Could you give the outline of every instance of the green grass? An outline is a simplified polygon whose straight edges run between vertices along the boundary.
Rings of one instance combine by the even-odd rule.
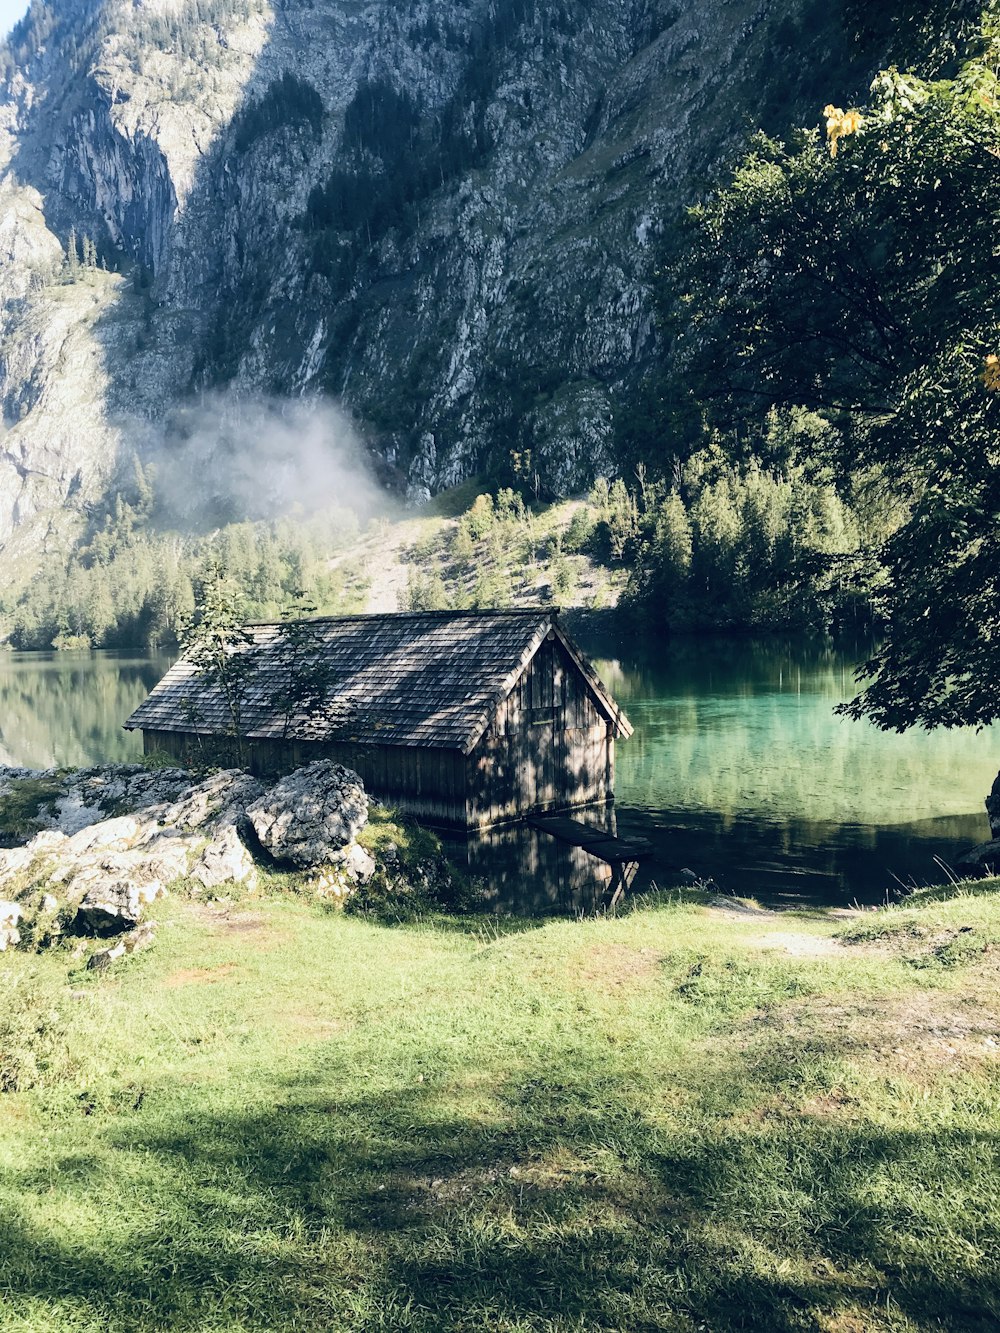
[[[401,863],[405,866],[417,865],[421,860],[441,854],[442,848],[441,840],[430,830],[386,807],[375,805],[370,807],[368,821],[357,837],[359,844],[374,855],[377,860],[382,860],[390,847],[394,847]]]
[[[28,841],[41,827],[39,816],[43,807],[53,802],[64,793],[64,783],[57,778],[43,778],[14,779],[4,794],[0,795],[0,846],[15,846]]]
[[[714,912],[685,897],[643,904],[618,919],[532,923],[469,919],[387,927],[288,896],[209,906],[174,898],[156,906],[162,925],[155,947],[98,976],[62,950],[0,959],[0,1292],[0,1330],[119,1333],[176,1330],[534,1330],[821,1331],[994,1329],[1000,1319],[997,1059],[1000,1003],[995,932],[1000,932],[1000,898],[963,895],[852,920]],[[942,941],[973,933],[982,947],[925,967]]]

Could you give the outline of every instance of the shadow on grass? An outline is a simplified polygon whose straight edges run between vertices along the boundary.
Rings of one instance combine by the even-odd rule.
[[[712,1117],[653,1123],[620,1073],[592,1069],[559,1079],[550,1068],[508,1075],[476,1109],[463,1107],[463,1089],[431,1083],[339,1098],[348,1076],[332,1058],[307,1078],[269,1083],[260,1105],[210,1114],[155,1092],[134,1115],[116,1117],[110,1128],[111,1171],[121,1170],[120,1186],[81,1157],[46,1183],[27,1170],[18,1185],[27,1206],[14,1206],[0,1222],[0,1276],[9,1308],[29,1311],[30,1326],[145,1333],[154,1329],[697,1330],[789,1333],[825,1328],[994,1330],[1000,1317],[1000,1277],[986,1259],[1000,1244],[995,1193],[998,1141],[954,1128],[898,1133],[833,1117],[748,1115],[739,1093],[746,1070],[733,1060],[710,1090]],[[100,1222],[66,1226],[44,1222],[53,1193],[102,1208]]]

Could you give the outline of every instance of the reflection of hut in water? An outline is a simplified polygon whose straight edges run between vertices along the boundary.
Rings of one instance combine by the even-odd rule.
[[[614,904],[616,887],[626,888],[635,867],[614,866],[585,850],[584,846],[569,843],[528,822],[471,831],[448,853],[466,867],[469,874],[484,884],[483,906],[495,913],[538,914],[553,912],[586,915]],[[600,828],[613,838],[616,832],[614,807],[606,806],[586,812],[587,826]]]
[[[290,718],[277,704],[288,677],[287,649],[278,625],[247,626],[256,669],[242,702],[242,733],[250,767],[260,774],[282,773],[319,758],[331,758],[356,770],[374,796],[429,823],[460,828],[485,828],[535,814],[609,802],[613,794],[615,740],[631,735],[631,725],[551,610],[403,613],[322,619],[311,622],[311,651],[323,663],[329,683],[321,709]],[[163,751],[178,759],[233,760],[232,722],[221,692],[205,682],[183,658],[170,670],[125,725],[143,731],[145,751]]]

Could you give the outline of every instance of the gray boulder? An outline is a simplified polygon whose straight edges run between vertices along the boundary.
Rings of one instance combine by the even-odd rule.
[[[7,885],[18,877],[30,867],[36,858],[36,854],[29,846],[13,848],[0,851],[0,887]]]
[[[20,942],[20,934],[17,927],[22,915],[22,909],[18,904],[7,901],[0,901],[0,952],[6,951],[8,947],[15,946]]]
[[[75,923],[78,928],[92,934],[110,935],[133,929],[139,924],[144,907],[162,894],[162,885],[153,880],[141,885],[127,879],[113,880],[105,879],[89,888],[78,909]]]
[[[142,765],[108,765],[81,771],[69,776],[66,795],[56,803],[58,827],[71,834],[91,823],[99,822],[111,814],[133,813],[174,801],[180,793],[191,786],[191,774],[181,769],[150,769]]]
[[[49,887],[66,884],[65,893],[69,902],[78,901],[94,886],[104,881],[128,879],[143,887],[148,883],[168,884],[187,875],[189,848],[173,839],[169,839],[146,848],[109,851],[101,849],[60,862],[45,881]]]
[[[155,938],[155,923],[147,923],[137,927],[118,939],[113,945],[97,951],[88,959],[87,968],[93,970],[105,970],[120,958],[142,950],[151,946]]]
[[[205,889],[213,889],[227,883],[236,883],[252,888],[256,886],[258,876],[256,867],[250,854],[239,839],[235,825],[230,824],[221,831],[199,856],[190,873]]]
[[[367,850],[356,843],[352,843],[341,854],[336,863],[349,879],[360,884],[366,884],[374,875],[376,868],[376,862]]]
[[[63,847],[63,856],[77,856],[97,849],[122,850],[130,846],[137,835],[139,826],[135,818],[131,816],[121,816],[85,826],[70,837]]]
[[[293,772],[245,809],[262,846],[277,860],[307,868],[335,862],[365,824],[368,816],[367,800],[360,777],[352,771],[331,761],[320,760]]]
[[[219,772],[193,786],[189,785],[174,802],[158,811],[161,823],[183,831],[192,831],[210,823],[215,828],[237,823],[250,803],[256,800],[264,791],[263,784],[241,770],[231,769]],[[152,811],[148,810],[143,813],[149,815]]]

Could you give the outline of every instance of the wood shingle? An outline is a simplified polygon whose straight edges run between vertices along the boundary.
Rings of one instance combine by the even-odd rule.
[[[619,737],[631,734],[631,727],[588,663],[565,633],[553,612],[536,610],[477,612],[421,612],[327,618],[314,621],[316,649],[332,679],[324,706],[317,716],[286,716],[274,702],[288,676],[288,662],[278,626],[266,624],[247,626],[257,667],[243,702],[242,730],[247,740],[293,740],[454,750],[469,755],[496,717],[497,709],[520,679],[527,664],[547,637],[559,641],[580,672],[596,708]],[[207,685],[183,658],[175,664],[124,725],[129,729],[200,736],[224,735],[232,726],[221,692]]]

